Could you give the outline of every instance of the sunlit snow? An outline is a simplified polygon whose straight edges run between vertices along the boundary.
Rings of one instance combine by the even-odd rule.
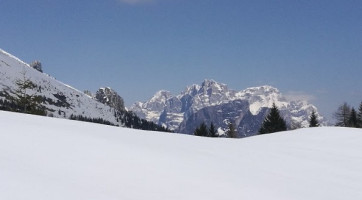
[[[260,200],[270,199],[281,200],[362,199],[362,130],[347,128],[311,128],[260,136],[256,136],[243,139],[208,138],[166,133],[151,132],[93,124],[89,123],[20,114],[0,111],[1,130],[0,135],[0,199],[13,200],[49,200],[69,200],[90,199],[94,200],[129,199],[185,199],[232,200],[247,199]]]

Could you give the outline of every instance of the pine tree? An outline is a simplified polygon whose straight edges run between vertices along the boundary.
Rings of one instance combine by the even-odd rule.
[[[203,121],[203,124],[202,122],[198,128],[196,128],[196,130],[194,131],[194,135],[197,136],[209,136],[209,133],[206,125]]]
[[[201,128],[197,127],[194,132],[194,135],[197,136],[201,136],[200,131],[200,129]]]
[[[318,127],[319,125],[319,123],[317,117],[316,112],[313,110],[310,117],[309,123],[309,127]]]
[[[28,95],[26,92],[27,89],[34,89],[35,87],[35,86],[31,81],[27,80],[18,80],[17,79],[16,84],[18,87],[18,88],[15,92],[16,97],[17,97],[16,101],[18,105],[22,108],[22,112],[27,113],[28,107],[30,107],[32,96]]]
[[[218,137],[217,131],[213,123],[211,121],[211,124],[208,133],[209,131],[209,136],[212,137]]]
[[[348,121],[348,127],[356,127],[358,126],[357,121],[358,123],[357,118],[357,114],[354,108],[352,108],[350,114]]]
[[[227,137],[232,138],[238,138],[238,134],[233,123],[229,122],[228,127],[228,129],[226,133],[227,135]]]
[[[362,102],[361,102],[358,110],[357,119],[357,126],[358,128],[362,128]]]
[[[24,71],[23,73],[23,80],[20,79],[15,82],[18,87],[19,88],[15,90],[15,94],[16,98],[12,100],[18,105],[21,110],[19,110],[20,112],[39,115],[46,115],[46,113],[45,108],[40,105],[42,101],[42,97],[34,94],[32,95],[28,94],[26,90],[32,90],[38,87],[33,82],[26,78],[25,73]]]
[[[280,115],[279,110],[273,102],[273,105],[271,109],[270,108],[270,112],[265,118],[259,131],[259,134],[263,134],[276,132],[283,131],[287,130],[286,122],[285,121]]]
[[[337,111],[335,112],[334,116],[337,122],[336,121],[336,126],[347,127],[349,122],[350,114],[351,110],[350,106],[346,103],[342,104],[344,105],[339,106]]]

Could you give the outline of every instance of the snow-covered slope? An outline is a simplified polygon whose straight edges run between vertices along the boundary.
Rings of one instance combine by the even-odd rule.
[[[183,199],[236,200],[242,199],[265,200],[306,200],[339,200],[343,199],[354,200],[362,199],[362,153],[362,130],[346,128],[325,128],[301,129],[294,131],[278,133],[241,139],[230,139],[195,137],[177,134],[157,133],[151,134],[141,131],[67,120],[12,113],[0,111],[1,130],[0,135],[0,199],[13,200],[65,200],[90,199],[94,200],[127,199],[166,199],[179,200]]]
[[[17,88],[16,81],[19,80],[28,79],[38,86],[36,89],[27,91],[28,94],[35,94],[41,96],[46,100],[43,104],[47,109],[47,113],[55,117],[64,118],[69,118],[71,114],[76,115],[81,115],[90,118],[101,118],[115,124],[119,124],[114,115],[114,109],[99,102],[87,95],[67,85],[44,73],[42,73],[32,68],[27,64],[14,56],[0,49],[0,94],[5,92],[11,95]]]
[[[246,136],[255,134],[258,130],[268,108],[271,108],[273,103],[278,106],[289,126],[295,126],[308,127],[308,118],[313,110],[317,111],[317,108],[308,102],[301,100],[290,100],[284,97],[276,88],[269,86],[265,86],[248,88],[239,92],[229,89],[226,84],[219,83],[213,80],[206,80],[200,85],[195,84],[187,88],[177,96],[173,96],[170,92],[164,91],[157,92],[149,101],[143,103],[139,102],[135,103],[130,109],[140,116],[176,131],[184,133],[192,133],[199,124],[203,121],[208,123],[212,122],[220,127],[225,128],[230,121],[236,125],[239,129],[240,136]],[[223,119],[216,119],[212,117],[222,113],[224,117]],[[249,127],[250,121],[258,122],[259,123]],[[317,113],[319,120],[323,122],[323,118]],[[200,120],[200,116],[205,116],[201,119]]]

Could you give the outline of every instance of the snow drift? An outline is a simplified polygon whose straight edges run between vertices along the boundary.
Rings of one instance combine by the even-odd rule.
[[[127,199],[236,199],[273,199],[282,200],[299,199],[303,200],[324,199],[362,199],[362,130],[345,128],[313,128],[238,139],[194,137],[185,135],[151,132],[93,124],[82,122],[5,112],[0,111],[1,130],[0,135],[0,199],[14,200],[33,199],[71,200],[88,199],[96,200]]]

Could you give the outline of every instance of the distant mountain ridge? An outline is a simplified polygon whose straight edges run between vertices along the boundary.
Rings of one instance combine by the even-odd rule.
[[[308,120],[309,116],[313,110],[317,111],[317,108],[313,105],[301,100],[289,100],[282,95],[277,88],[270,86],[251,87],[241,91],[235,91],[228,88],[226,84],[220,83],[213,80],[205,80],[199,85],[195,84],[188,87],[177,96],[173,96],[170,92],[162,90],[158,92],[149,100],[145,102],[137,102],[129,108],[139,116],[164,126],[181,133],[192,134],[196,127],[203,122],[209,123],[213,122],[219,129],[220,134],[226,129],[228,122],[234,123],[238,129],[239,137],[254,135],[257,133],[265,116],[274,103],[278,106],[287,123],[290,128],[297,127],[304,127],[308,126]],[[323,117],[318,114],[319,120],[323,121]]]

